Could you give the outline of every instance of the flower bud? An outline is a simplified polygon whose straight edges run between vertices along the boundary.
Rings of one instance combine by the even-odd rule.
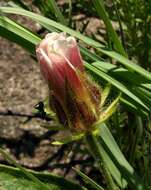
[[[45,39],[43,39],[39,45],[36,50],[37,56],[40,64],[41,72],[44,78],[47,82],[49,87],[50,105],[55,112],[61,124],[69,128],[74,132],[84,132],[93,130],[91,126],[97,121],[100,114],[99,108],[101,97],[101,93],[99,88],[90,78],[85,72],[81,55],[75,39],[74,37],[66,37],[66,33],[56,33],[54,32],[46,35]]]

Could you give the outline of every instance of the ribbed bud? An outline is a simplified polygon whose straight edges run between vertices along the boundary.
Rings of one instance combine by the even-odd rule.
[[[52,33],[46,35],[45,39],[43,39],[39,45],[36,50],[37,55],[40,65],[41,71],[43,76],[47,82],[49,87],[50,104],[51,108],[55,111],[60,123],[69,128],[74,132],[84,132],[92,130],[92,125],[97,121],[100,114],[99,106],[101,99],[101,93],[100,89],[89,77],[85,72],[81,55],[75,39],[74,37],[66,37],[66,33]]]

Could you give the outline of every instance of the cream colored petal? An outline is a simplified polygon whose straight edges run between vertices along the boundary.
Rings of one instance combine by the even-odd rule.
[[[69,47],[73,47],[77,45],[76,40],[75,38],[70,36],[71,37],[67,37],[66,42],[67,40],[67,46]]]
[[[51,32],[53,33],[48,33],[45,37],[45,39],[52,40],[54,41],[55,40],[59,38],[59,34],[56,32]]]

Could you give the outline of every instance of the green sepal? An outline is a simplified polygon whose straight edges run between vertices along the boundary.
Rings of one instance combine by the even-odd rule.
[[[99,119],[94,125],[98,125],[99,123],[103,123],[104,122],[114,113],[116,109],[121,96],[121,92],[116,99],[109,105],[111,106],[108,106],[108,107],[105,111],[101,113]]]
[[[81,140],[84,136],[86,134],[82,133],[80,134],[73,135],[60,139],[62,140],[56,141],[54,141],[50,144],[57,145],[61,145],[71,143],[71,142]]]
[[[111,88],[111,84],[109,83],[108,83],[103,90],[101,96],[101,102],[100,107],[102,107],[104,105],[107,98],[110,92]]]

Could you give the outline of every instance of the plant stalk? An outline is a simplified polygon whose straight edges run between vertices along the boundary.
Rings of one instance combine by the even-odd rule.
[[[103,173],[106,181],[107,187],[108,190],[117,190],[119,189],[115,184],[110,173],[109,172],[108,168],[107,168],[103,158],[102,159],[102,155],[101,155],[103,150],[102,149],[102,145],[100,143],[98,138],[94,134],[90,134],[90,133],[85,135],[85,141],[88,148],[90,152],[94,158],[97,162],[97,164],[98,164],[101,171],[101,173],[103,169]]]

